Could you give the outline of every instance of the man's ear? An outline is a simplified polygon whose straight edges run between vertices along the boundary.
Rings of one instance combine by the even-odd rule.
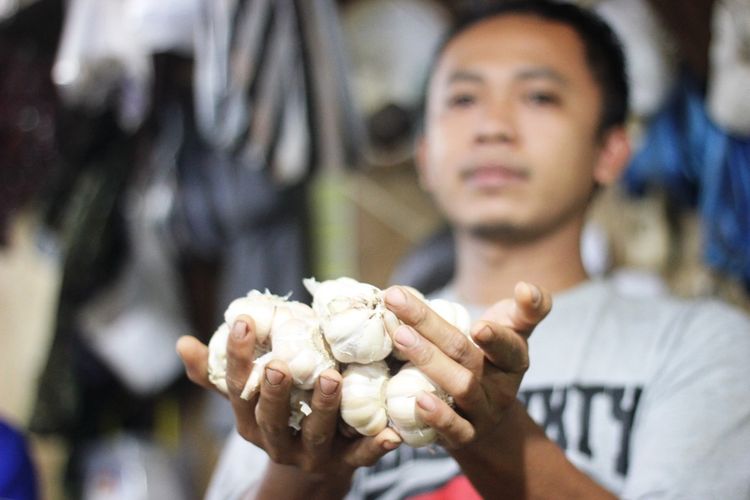
[[[628,163],[631,152],[630,141],[629,136],[625,127],[619,126],[608,130],[602,140],[600,151],[593,173],[595,181],[599,184],[604,185],[611,185],[618,179]]]

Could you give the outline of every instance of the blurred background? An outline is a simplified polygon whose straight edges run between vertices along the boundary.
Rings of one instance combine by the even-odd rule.
[[[224,400],[193,387],[184,377],[173,344],[182,333],[209,340],[230,300],[256,287],[307,302],[302,277],[331,278],[346,275],[383,287],[395,282],[433,291],[451,279],[453,253],[443,222],[417,183],[412,154],[424,81],[432,53],[453,16],[488,2],[479,0],[0,0],[0,431],[0,470],[22,462],[33,474],[39,499],[200,499],[232,419]],[[624,40],[633,94],[630,125],[636,152],[621,183],[598,196],[583,240],[584,259],[591,275],[613,275],[627,292],[652,295],[668,290],[683,296],[716,296],[750,311],[750,4],[745,0],[581,0],[609,20]],[[17,498],[35,498],[30,489]]]

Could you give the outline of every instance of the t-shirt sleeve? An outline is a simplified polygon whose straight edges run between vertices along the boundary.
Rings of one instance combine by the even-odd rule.
[[[268,462],[267,454],[261,449],[243,439],[235,430],[228,438],[223,448],[207,489],[205,500],[238,500],[245,497],[249,490],[261,477]]]
[[[664,355],[660,371],[644,395],[643,403],[636,417],[630,460],[630,470],[621,496],[626,499],[663,498],[724,498],[729,499],[750,498],[750,370],[750,320],[738,311],[716,302],[693,307],[675,323],[675,333],[664,347]]]

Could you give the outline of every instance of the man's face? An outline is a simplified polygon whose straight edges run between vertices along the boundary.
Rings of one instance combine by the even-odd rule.
[[[482,21],[461,33],[446,46],[431,81],[427,106],[425,135],[418,152],[422,183],[448,218],[458,229],[486,236],[526,240],[543,235],[552,229],[582,216],[596,182],[610,180],[601,160],[606,141],[599,140],[597,133],[601,112],[601,92],[586,63],[584,47],[577,34],[565,25],[525,15],[506,15]]]

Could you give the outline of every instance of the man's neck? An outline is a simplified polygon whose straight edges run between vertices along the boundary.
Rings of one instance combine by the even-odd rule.
[[[587,279],[580,252],[580,225],[575,225],[530,242],[509,244],[480,238],[466,233],[458,233],[456,237],[457,253],[456,272],[454,280],[455,291],[461,301],[479,305],[488,305],[504,298],[511,297],[516,283],[522,281],[541,285],[553,294],[567,289],[579,284]]]

